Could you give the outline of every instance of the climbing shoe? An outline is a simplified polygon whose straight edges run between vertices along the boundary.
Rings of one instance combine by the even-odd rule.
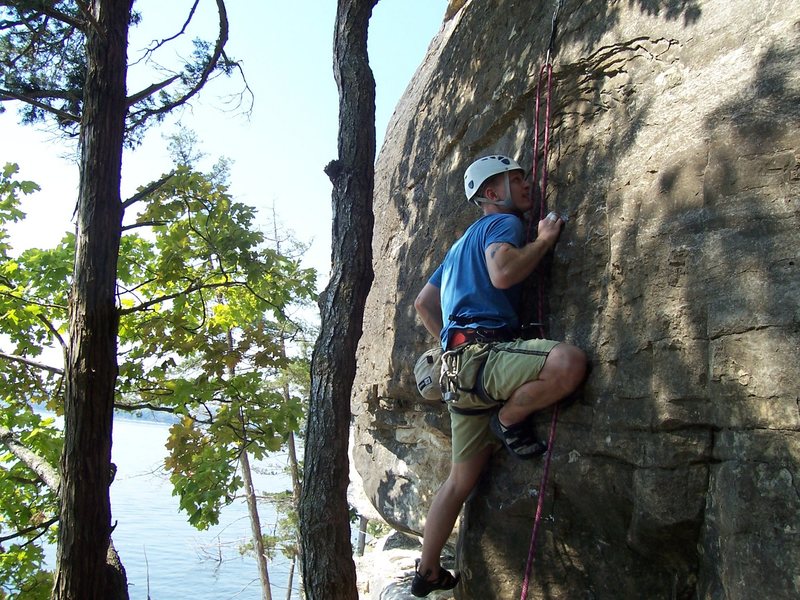
[[[527,460],[532,459],[541,455],[547,450],[547,444],[543,441],[538,440],[535,435],[532,423],[530,418],[526,419],[519,423],[507,427],[502,424],[499,419],[499,413],[495,412],[492,416],[490,422],[490,427],[495,436],[500,440],[511,455],[520,460]]]
[[[454,575],[447,570],[441,567],[438,577],[434,580],[429,580],[428,577],[431,573],[430,568],[423,574],[419,572],[419,559],[417,559],[415,565],[415,574],[411,586],[411,593],[416,597],[424,597],[433,591],[438,590],[451,590],[457,585],[460,579],[460,574]]]

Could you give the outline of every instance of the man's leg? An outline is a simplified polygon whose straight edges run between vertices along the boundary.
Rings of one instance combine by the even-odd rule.
[[[561,342],[550,351],[537,379],[526,383],[515,390],[498,414],[500,422],[507,427],[523,421],[531,414],[554,404],[568,395],[578,387],[585,377],[587,360],[584,352],[575,346]]]
[[[441,551],[449,538],[464,502],[474,488],[493,450],[493,446],[487,446],[465,461],[452,464],[450,475],[439,490],[429,510],[424,528],[423,549],[418,571],[423,574],[430,570],[429,580],[434,580],[439,576]]]

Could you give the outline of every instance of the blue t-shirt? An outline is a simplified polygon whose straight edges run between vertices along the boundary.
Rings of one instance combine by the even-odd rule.
[[[464,234],[449,250],[442,263],[430,278],[429,283],[439,288],[444,327],[441,333],[442,345],[446,348],[448,335],[451,328],[475,328],[480,327],[497,328],[506,326],[516,330],[519,325],[517,311],[520,295],[520,286],[516,285],[506,290],[496,288],[491,282],[485,258],[485,251],[492,243],[507,243],[520,248],[525,242],[524,223],[517,217],[510,214],[490,214],[482,217],[470,226]],[[451,316],[458,317],[458,324],[451,320]]]

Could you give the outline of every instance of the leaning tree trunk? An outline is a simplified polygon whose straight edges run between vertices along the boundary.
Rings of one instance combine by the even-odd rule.
[[[123,568],[107,566],[111,527],[110,503],[112,414],[117,367],[118,316],[115,304],[116,271],[121,231],[120,179],[126,105],[127,39],[132,0],[93,0],[89,3],[86,36],[87,69],[81,130],[81,174],[77,213],[76,253],[71,294],[69,322],[70,337],[66,378],[65,423],[65,442],[61,462],[62,475],[60,520],[56,576],[53,596],[54,600],[102,600],[128,597]]]
[[[350,420],[350,398],[355,372],[355,352],[361,333],[365,302],[373,278],[371,245],[373,222],[372,203],[375,150],[375,88],[367,53],[367,28],[372,9],[378,0],[339,0],[334,45],[334,72],[340,96],[339,115],[338,158],[325,168],[333,184],[332,271],[330,281],[320,300],[321,328],[312,359],[311,399],[308,418],[303,486],[300,505],[300,518],[304,587],[308,598],[321,600],[358,599],[350,536],[348,504],[346,495],[349,477],[347,449]]]
[[[256,491],[254,487],[247,449],[246,447],[241,450],[240,458],[245,494],[253,539],[254,551],[260,579],[263,600],[272,600],[271,586],[270,582],[266,551],[264,545],[260,517],[258,512]]]

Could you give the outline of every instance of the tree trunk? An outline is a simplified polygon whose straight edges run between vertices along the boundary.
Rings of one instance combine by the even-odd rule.
[[[252,475],[247,449],[247,427],[243,410],[239,408],[239,418],[241,426],[241,432],[242,446],[239,461],[242,472],[244,488],[252,534],[254,551],[260,579],[263,600],[272,600],[271,589],[266,553],[263,542],[262,530],[258,510],[256,492],[253,484]],[[227,343],[229,351],[233,352],[234,347],[233,334],[232,330],[228,329],[227,334]],[[232,378],[235,374],[235,368],[230,364],[227,368],[228,375]]]
[[[360,514],[359,519],[359,525],[357,547],[356,552],[357,556],[363,556],[365,551],[366,539],[366,533],[369,521],[370,520],[366,517]]]
[[[321,328],[312,359],[311,393],[305,455],[305,469],[300,507],[303,577],[307,598],[314,600],[358,599],[350,536],[349,515],[346,493],[349,477],[347,449],[350,420],[350,399],[355,372],[355,353],[361,333],[365,301],[373,278],[371,245],[373,222],[372,203],[375,150],[375,88],[367,53],[367,29],[372,10],[378,0],[339,0],[334,45],[334,72],[340,96],[338,149],[339,157],[325,168],[333,184],[332,272],[330,282],[320,298]]]
[[[254,547],[262,590],[262,598],[265,600],[272,600],[271,588],[266,554],[263,542],[260,519],[258,511],[257,502],[247,450],[243,449],[240,456],[240,464],[242,471],[244,485],[253,538]]]
[[[289,570],[287,581],[288,581],[287,590],[286,600],[291,600],[293,591],[293,577],[295,569],[295,565],[297,562],[297,556],[295,555],[292,559]]]
[[[294,509],[298,509],[302,490],[299,471],[299,467],[296,453],[294,433],[290,431],[287,438],[288,460],[292,484]],[[288,385],[286,385],[284,391],[284,397],[288,403],[289,397]]]
[[[293,491],[293,507],[295,511],[299,513],[299,509],[302,489],[295,445],[295,435],[290,431],[287,442],[289,462]],[[296,532],[296,544],[295,553],[292,559],[291,567],[289,575],[288,592],[287,600],[291,599],[293,583],[293,577],[295,570],[295,565],[302,560],[301,555],[302,546],[300,532],[298,529]],[[289,397],[289,389],[287,383],[284,387],[284,397],[288,403]],[[302,578],[300,578],[301,591],[300,596],[304,597],[302,589]]]
[[[53,596],[54,600],[106,600],[110,598],[128,598],[123,569],[106,566],[111,534],[109,490],[111,478],[111,443],[114,392],[117,373],[117,347],[118,317],[115,301],[116,272],[121,230],[120,176],[126,106],[127,39],[132,0],[92,0],[88,7],[91,18],[86,31],[87,73],[81,129],[81,174],[77,213],[76,254],[71,292],[65,410],[65,443],[61,460],[62,482],[57,567]]]

